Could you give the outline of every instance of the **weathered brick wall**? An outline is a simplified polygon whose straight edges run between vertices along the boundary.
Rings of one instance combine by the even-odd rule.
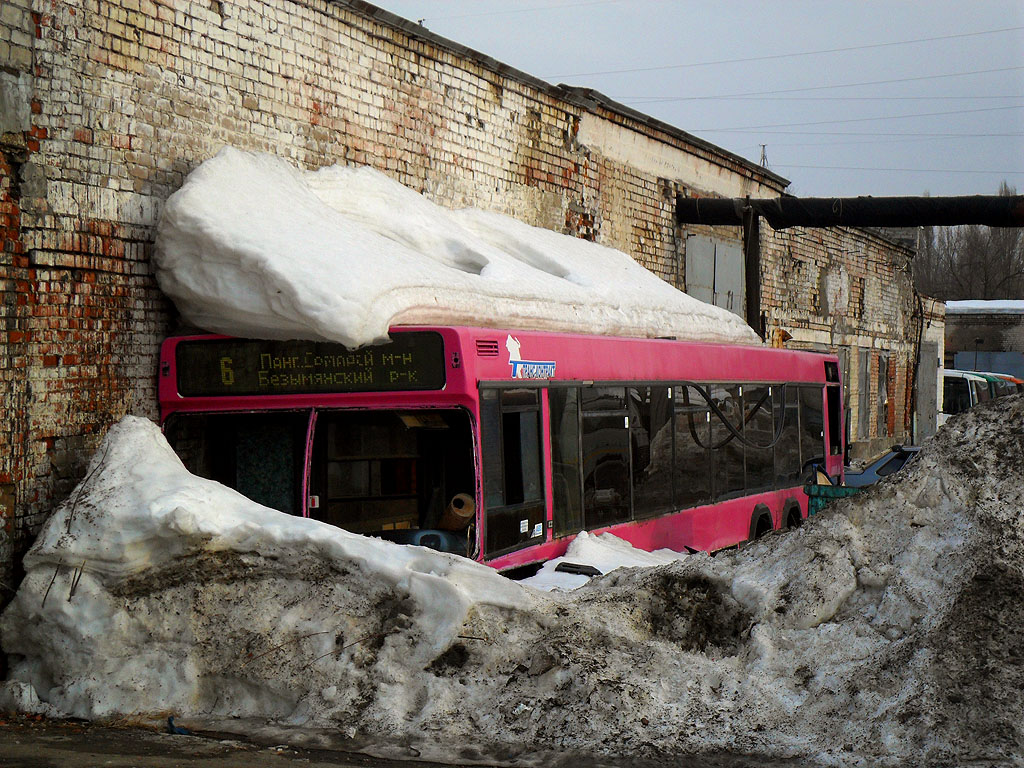
[[[851,363],[846,370],[847,407],[851,409],[851,437],[856,444],[854,456],[866,456],[909,438],[912,392],[908,384],[912,376],[922,318],[912,286],[910,270],[912,252],[870,231],[850,228],[808,229],[795,228],[774,232],[764,226],[762,233],[762,296],[769,327],[782,327],[794,336],[793,346],[832,351],[849,350]],[[862,434],[860,427],[861,389],[867,387],[871,412],[869,434]],[[874,410],[881,391],[888,391],[888,415],[880,422]],[[861,371],[856,364],[860,350],[871,350],[871,371]],[[888,380],[879,381],[878,354],[888,354]]]
[[[68,0],[6,0],[0,13],[0,53],[6,52],[3,99],[18,120],[3,127],[5,153],[0,172],[5,246],[0,268],[4,330],[0,379],[5,412],[0,477],[16,497],[12,548],[23,547],[52,505],[68,491],[107,426],[127,412],[154,417],[156,352],[175,315],[153,281],[149,262],[160,207],[189,171],[225,145],[277,153],[308,169],[336,163],[370,164],[444,205],[481,207],[622,249],[666,279],[684,286],[685,234],[673,222],[675,194],[771,196],[785,183],[769,172],[587,91],[555,88],[358,2],[267,0]],[[852,233],[833,235],[829,232],[786,239],[766,235],[766,274],[785,267],[788,282],[771,284],[765,303],[774,324],[808,331],[807,344],[831,327],[830,260],[845,258],[849,297],[860,296],[862,319],[853,325],[871,347],[873,332],[898,333],[899,319],[874,320],[875,310],[893,300],[874,266],[861,268],[843,240],[861,238],[885,272],[884,241]],[[717,237],[739,240],[736,228],[717,228]],[[801,285],[817,297],[811,311]],[[781,252],[788,242],[801,257]]]
[[[30,133],[29,80],[33,24],[28,0],[12,0],[0,6],[0,164],[0,606],[10,598],[16,579],[12,569],[25,539],[21,532],[20,502],[27,485],[28,470],[26,461],[28,380],[28,318],[35,300],[35,288],[21,236],[22,216],[22,194],[21,171],[30,151],[38,146]]]

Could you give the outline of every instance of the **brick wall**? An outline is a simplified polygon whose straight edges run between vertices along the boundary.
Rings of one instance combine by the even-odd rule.
[[[28,320],[35,301],[35,286],[21,237],[23,192],[21,171],[32,148],[37,148],[37,142],[30,132],[31,107],[29,93],[33,23],[28,0],[12,0],[0,6],[0,173],[0,415],[0,587],[0,606],[10,598],[16,582],[13,566],[25,544],[23,502],[29,483],[26,457],[29,344]]]
[[[775,232],[762,227],[762,298],[769,328],[781,327],[794,336],[790,346],[834,352],[847,350],[851,361],[857,361],[861,350],[870,350],[872,365],[866,372],[853,363],[846,367],[846,405],[851,411],[851,435],[855,457],[870,456],[896,442],[909,440],[914,397],[910,384],[917,355],[917,340],[922,328],[922,308],[914,295],[910,273],[912,252],[869,230],[844,228],[812,229],[793,228]],[[866,435],[860,427],[861,389],[867,387],[871,414]],[[888,413],[881,421],[874,410],[882,391],[888,392]],[[888,374],[885,380],[879,380],[879,355],[888,356]]]
[[[2,222],[0,392],[4,408],[0,485],[15,498],[0,562],[25,546],[50,508],[71,488],[106,428],[125,413],[156,416],[155,371],[158,343],[174,323],[174,313],[154,283],[149,260],[161,205],[191,170],[226,144],[279,154],[308,169],[336,163],[370,164],[443,205],[481,207],[625,250],[666,280],[684,286],[685,235],[673,218],[675,194],[772,196],[784,189],[785,179],[589,91],[550,86],[363,3],[319,0],[70,0],[58,4],[33,0],[6,0],[0,13],[0,121],[4,151],[0,172]],[[886,282],[903,279],[884,240],[864,233],[831,230],[765,236],[766,308],[774,324],[796,330],[800,343],[831,345],[846,337],[871,348],[905,329],[903,296]],[[840,327],[834,319],[838,295],[858,318]],[[737,228],[716,228],[717,236],[739,241]]]

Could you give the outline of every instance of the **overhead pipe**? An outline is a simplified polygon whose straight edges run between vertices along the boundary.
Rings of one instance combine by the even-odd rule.
[[[996,227],[1024,227],[1024,196],[892,197],[814,198],[783,197],[775,198],[694,198],[676,195],[676,219],[678,224],[743,225],[747,218],[743,209],[750,207],[755,215],[763,217],[775,231],[793,226],[812,227],[840,226],[875,227],[949,226],[974,224]]]

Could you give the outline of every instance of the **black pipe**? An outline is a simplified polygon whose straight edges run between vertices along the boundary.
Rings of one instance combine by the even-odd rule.
[[[946,226],[977,224],[992,227],[1024,227],[1024,196],[898,197],[810,198],[785,197],[759,199],[747,198],[728,199],[710,198],[688,198],[678,194],[676,202],[676,219],[679,224],[744,225],[744,208],[750,206],[755,214],[765,218],[773,229],[778,230],[793,226],[814,227],[837,226],[872,227]]]

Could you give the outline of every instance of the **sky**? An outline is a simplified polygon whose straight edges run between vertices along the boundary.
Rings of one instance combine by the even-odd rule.
[[[377,0],[376,4],[404,18],[421,22],[431,31],[550,82],[590,88],[742,156],[766,166],[791,181],[790,193],[806,196],[996,194],[1002,181],[1024,191],[1024,3],[1019,0],[838,1],[810,0],[705,2],[644,0]]]

